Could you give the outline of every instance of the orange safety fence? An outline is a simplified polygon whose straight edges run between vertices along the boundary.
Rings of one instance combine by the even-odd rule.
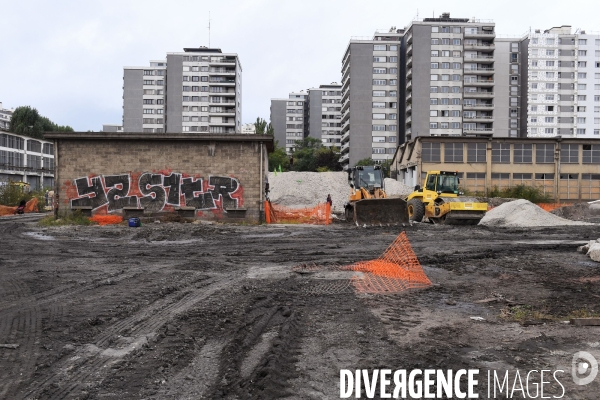
[[[264,206],[266,223],[269,224],[285,223],[300,224],[321,224],[328,225],[332,220],[330,207],[330,203],[321,203],[312,208],[305,208],[295,209],[273,204],[269,201],[265,201]]]
[[[431,282],[425,274],[421,265],[409,242],[405,232],[402,232],[380,257],[374,260],[356,263],[348,266],[342,267],[342,269],[363,272],[363,277],[352,277],[352,283],[358,292],[367,293],[393,293],[415,288],[424,288],[430,286]]]
[[[571,206],[574,204],[572,203],[562,203],[558,202],[556,203],[536,203],[536,205],[545,210],[549,212],[561,207],[567,206]]]
[[[123,221],[123,217],[118,215],[102,215],[96,214],[90,218],[89,217],[90,221],[95,222],[102,226],[107,225],[118,224],[122,222]]]
[[[37,212],[38,210],[38,199],[34,197],[35,198],[33,198],[27,202],[24,211],[26,213]],[[17,207],[18,206],[8,206],[0,205],[0,216],[4,216],[11,215],[15,214]]]

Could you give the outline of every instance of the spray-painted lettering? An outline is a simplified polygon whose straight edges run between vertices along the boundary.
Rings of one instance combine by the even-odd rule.
[[[147,172],[140,174],[125,174],[84,177],[73,180],[77,191],[77,197],[70,199],[71,206],[91,206],[94,210],[107,205],[108,211],[113,211],[128,207],[135,207],[154,212],[164,210],[166,205],[171,206],[184,206],[193,207],[199,210],[220,210],[224,211],[228,208],[237,208],[243,206],[243,190],[238,180],[234,177],[222,176],[209,176],[207,184],[202,177],[186,177],[180,173],[151,173]]]

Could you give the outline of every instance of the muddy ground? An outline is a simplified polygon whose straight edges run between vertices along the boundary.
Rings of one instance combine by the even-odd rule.
[[[0,218],[0,344],[18,344],[16,349],[0,347],[0,399],[275,399],[339,399],[340,369],[480,369],[480,398],[487,398],[486,371],[565,370],[557,375],[569,399],[598,399],[600,376],[588,386],[575,386],[571,377],[571,361],[576,351],[588,351],[600,360],[600,327],[578,327],[563,323],[570,316],[591,316],[600,311],[600,266],[575,250],[579,243],[600,237],[599,228],[586,226],[534,229],[435,226],[426,224],[404,227],[359,228],[342,222],[327,226],[245,226],[163,223],[131,228],[125,226],[41,228],[33,216]],[[352,273],[333,267],[378,257],[404,229],[433,287],[393,294],[357,294],[349,280]],[[550,376],[544,395],[558,397],[563,390]],[[296,273],[293,267],[308,261],[321,267],[312,273]]]

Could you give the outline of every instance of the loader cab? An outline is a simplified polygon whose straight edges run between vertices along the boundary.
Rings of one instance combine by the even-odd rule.
[[[371,193],[377,189],[383,189],[383,178],[381,166],[377,165],[373,166],[357,166],[348,170],[349,185],[355,189],[363,188],[367,190]]]

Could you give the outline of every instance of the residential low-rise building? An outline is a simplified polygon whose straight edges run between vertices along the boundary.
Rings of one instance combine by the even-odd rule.
[[[10,133],[0,133],[0,182],[16,181],[28,183],[32,190],[40,189],[44,187],[54,187],[54,146],[53,142]]]

